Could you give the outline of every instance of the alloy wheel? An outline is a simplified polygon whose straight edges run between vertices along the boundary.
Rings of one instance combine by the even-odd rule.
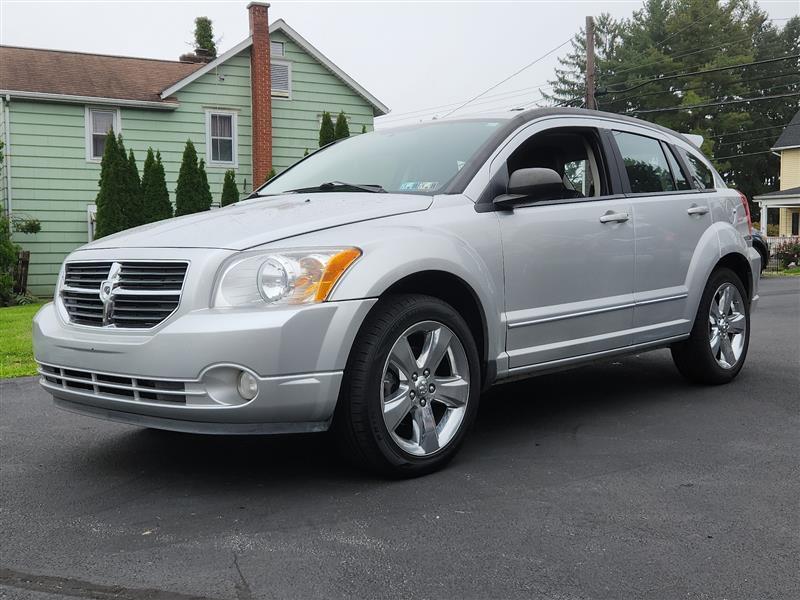
[[[450,327],[435,321],[424,321],[410,327],[402,333],[392,346],[384,366],[381,389],[381,401],[384,423],[394,442],[403,450],[413,455],[427,457],[438,452],[454,439],[464,420],[470,389],[468,360],[462,343]]]
[[[723,283],[714,294],[709,311],[709,341],[712,354],[719,365],[725,369],[731,369],[737,364],[743,353],[747,329],[746,308],[741,294],[736,286],[731,283]]]

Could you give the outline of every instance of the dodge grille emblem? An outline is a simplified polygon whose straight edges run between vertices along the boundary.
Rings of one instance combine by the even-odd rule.
[[[107,326],[111,324],[114,307],[114,299],[115,291],[118,287],[120,283],[120,276],[122,265],[117,262],[113,262],[109,271],[108,278],[101,283],[99,293],[99,297],[103,305],[103,326]]]

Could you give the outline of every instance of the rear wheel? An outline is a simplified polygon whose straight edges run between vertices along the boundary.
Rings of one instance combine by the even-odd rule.
[[[729,382],[739,373],[745,361],[749,345],[750,323],[750,308],[745,289],[739,277],[729,269],[723,268],[714,272],[708,282],[701,301],[690,338],[671,347],[672,357],[679,371],[688,379],[694,382],[708,384],[720,384]]]
[[[476,414],[479,397],[480,377],[478,353],[468,326],[451,306],[431,296],[399,295],[382,299],[373,310],[357,336],[346,370],[335,417],[334,429],[348,458],[363,466],[393,476],[408,477],[422,475],[441,468],[456,454]]]

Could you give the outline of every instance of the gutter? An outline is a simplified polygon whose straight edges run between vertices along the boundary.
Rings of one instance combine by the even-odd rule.
[[[8,102],[11,97],[19,99],[44,101],[101,105],[138,107],[143,108],[166,110],[173,110],[179,108],[180,104],[176,102],[149,101],[87,96],[57,94],[51,93],[8,90],[0,90],[0,95],[5,95]]]
[[[10,153],[11,149],[10,140],[10,113],[9,109],[10,99],[10,95],[6,94],[3,110],[4,128],[4,140],[5,144],[4,149],[3,175],[5,179],[6,187],[5,210],[10,220],[12,214],[11,196],[12,192],[11,167],[11,158]]]

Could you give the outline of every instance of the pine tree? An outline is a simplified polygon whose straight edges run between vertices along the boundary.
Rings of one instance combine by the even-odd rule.
[[[266,181],[268,181],[270,180],[276,176],[276,172],[274,168],[275,167],[271,168],[267,176]]]
[[[172,209],[166,184],[164,171],[159,152],[155,157],[153,151],[150,147],[145,161],[142,179],[142,207],[143,223],[150,223],[172,217]]]
[[[130,148],[127,159],[126,184],[128,192],[128,199],[124,208],[126,224],[126,229],[141,225],[147,222],[144,217],[143,210],[143,200],[141,182],[133,150]]]
[[[217,49],[214,40],[213,33],[212,22],[208,17],[203,16],[195,18],[195,30],[194,34],[195,40],[195,49],[203,51],[203,54],[213,58],[217,57]]]
[[[366,124],[362,124],[361,132],[362,134],[367,133],[367,128]]]
[[[319,134],[319,148],[335,141],[335,128],[330,113],[326,111],[322,113],[322,119]]]
[[[235,178],[235,170],[227,170],[224,175],[220,206],[224,206],[238,202],[239,198],[239,193]]]
[[[338,116],[335,124],[334,135],[334,139],[337,140],[349,137],[350,136],[349,127],[346,116],[342,110]]]
[[[117,139],[112,130],[106,136],[103,158],[101,162],[101,171],[99,183],[100,189],[96,198],[97,213],[94,237],[97,239],[121,231],[125,229],[124,203],[126,198],[127,160],[121,152]]]
[[[176,203],[175,216],[180,216],[195,213],[203,210],[200,206],[200,192],[201,178],[198,166],[197,154],[194,146],[191,140],[187,140],[183,155],[178,177],[176,188]]]
[[[198,212],[210,210],[213,200],[205,168],[205,163],[204,159],[201,159],[198,166],[199,177]]]

